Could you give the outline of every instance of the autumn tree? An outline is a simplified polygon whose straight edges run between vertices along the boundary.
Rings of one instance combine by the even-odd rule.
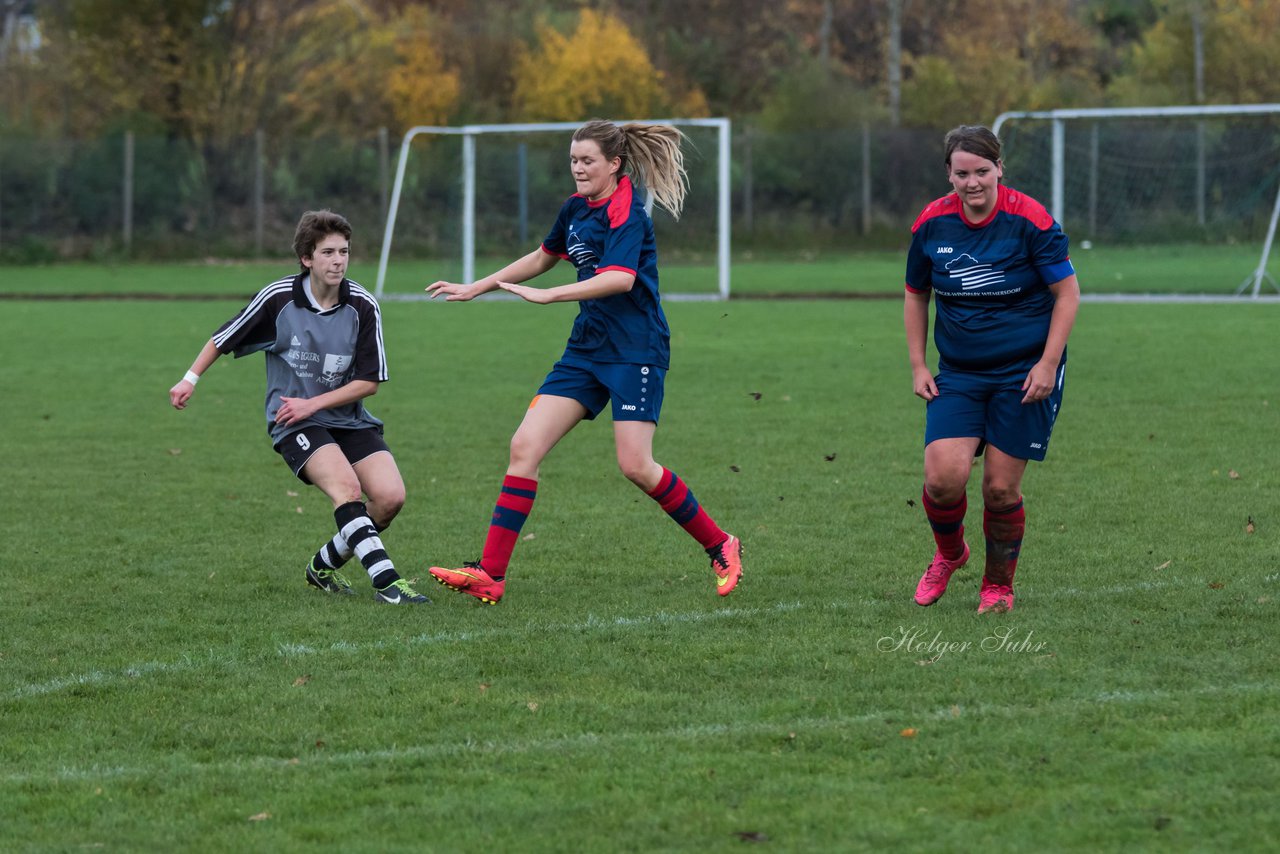
[[[1164,0],[1159,4],[1161,15],[1143,35],[1141,43],[1135,48],[1128,73],[1118,76],[1108,91],[1117,102],[1127,104],[1195,104],[1194,57],[1192,14],[1195,4],[1199,4],[1203,27],[1205,100],[1210,103],[1266,103],[1280,100],[1280,79],[1274,74],[1276,47],[1280,42],[1280,4],[1270,0]]]
[[[646,50],[619,18],[583,8],[572,31],[567,35],[546,22],[539,26],[537,44],[517,59],[514,99],[516,114],[521,119],[578,121],[594,115],[622,118],[637,118],[662,115],[669,112],[690,116],[707,115],[707,104],[699,91],[668,92],[663,74],[654,67]]]
[[[401,131],[415,124],[447,124],[460,95],[459,75],[445,67],[433,17],[424,6],[411,6],[385,13],[345,0],[321,0],[289,21],[289,30],[296,34],[278,69],[281,78],[290,81],[282,99],[289,113],[279,124],[295,130],[356,133],[380,126],[389,126]]]
[[[1099,96],[1099,86],[1090,64],[1098,43],[1070,3],[1033,0],[988,0],[981,15],[957,15],[949,17],[936,51],[928,55],[910,54],[906,62],[907,74],[903,89],[903,113],[906,123],[939,128],[961,123],[990,122],[1000,113],[1012,109],[1040,109],[1093,103]]]

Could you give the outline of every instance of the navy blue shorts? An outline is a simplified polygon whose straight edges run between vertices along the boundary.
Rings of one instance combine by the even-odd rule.
[[[571,398],[582,404],[588,411],[587,419],[594,419],[611,400],[613,421],[644,421],[657,422],[663,398],[666,369],[650,366],[630,364],[597,363],[563,357],[553,366],[537,393]]]
[[[1051,434],[1062,401],[1066,359],[1058,368],[1054,389],[1046,399],[1023,405],[1022,399],[1026,393],[1021,388],[1031,365],[999,373],[975,373],[942,369],[935,379],[940,394],[926,405],[925,445],[939,439],[976,437],[982,440],[978,453],[989,443],[1013,458],[1042,461],[1045,457]]]

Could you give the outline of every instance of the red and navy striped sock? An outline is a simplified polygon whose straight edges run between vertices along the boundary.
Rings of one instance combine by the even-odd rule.
[[[963,522],[967,509],[967,496],[962,495],[960,502],[947,506],[936,504],[924,490],[922,494],[922,503],[933,533],[937,548],[944,558],[951,560],[959,559],[963,553],[964,545],[964,527]]]
[[[985,578],[993,584],[1012,585],[1025,529],[1025,513],[1024,504],[1021,498],[1013,506],[998,510],[984,507],[984,531],[986,542],[986,557]]]
[[[504,479],[494,511],[483,551],[481,564],[487,573],[495,580],[503,579],[520,532],[531,510],[536,497],[537,481],[508,475]]]
[[[729,537],[700,506],[693,494],[678,476],[664,467],[662,476],[657,487],[647,494],[661,505],[663,510],[702,545],[703,549],[712,549],[726,541]]]

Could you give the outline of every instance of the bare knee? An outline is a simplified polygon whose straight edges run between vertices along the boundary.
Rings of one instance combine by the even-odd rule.
[[[931,500],[937,504],[945,506],[954,505],[965,497],[969,471],[968,468],[948,467],[938,467],[938,470],[927,470],[925,474],[925,491]]]
[[[525,435],[518,431],[512,437],[510,444],[509,464],[508,473],[531,479],[537,479],[541,460],[545,454],[540,443],[533,438]]]
[[[348,503],[361,501],[363,495],[360,483],[354,473],[348,478],[343,478],[336,482],[331,484],[324,490],[331,500],[335,508]]]
[[[661,477],[662,467],[651,459],[620,455],[617,461],[621,473],[630,481],[644,491],[649,492],[656,488]]]
[[[1012,484],[988,482],[984,482],[983,489],[983,497],[986,506],[995,509],[1004,509],[1014,506],[1021,498],[1020,484]]]
[[[382,487],[369,493],[367,505],[371,516],[376,523],[385,528],[398,514],[403,507],[406,499],[405,489],[402,484],[389,487]]]

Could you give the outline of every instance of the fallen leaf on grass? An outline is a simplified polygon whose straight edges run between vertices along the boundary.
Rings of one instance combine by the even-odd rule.
[[[296,506],[296,511],[299,515],[300,514],[304,513],[303,507],[299,506],[297,508]]]
[[[1208,587],[1211,589],[1216,589],[1214,590],[1222,589],[1226,586],[1224,583],[1216,581],[1208,583]]]
[[[914,738],[917,734],[918,731],[914,728],[906,728],[900,731],[900,736],[904,738]]]
[[[170,448],[168,452],[171,455],[176,456],[182,454],[182,449],[178,448]]]
[[[531,712],[535,712],[539,709],[539,704],[532,701],[526,704],[528,708]]]
[[[916,505],[913,499],[907,499],[907,506],[910,507],[914,508]]]
[[[734,834],[740,841],[762,843],[769,841],[769,837],[765,833],[757,831],[737,831]]]
[[[1231,479],[1236,480],[1240,479],[1240,474],[1236,471],[1232,469],[1228,473],[1228,477]]]
[[[530,541],[536,538],[536,533],[530,533],[521,538],[525,541]]]
[[[318,739],[315,743],[315,747],[319,749],[323,749],[327,746],[326,741]]]
[[[824,459],[829,462],[831,462],[835,460],[838,454],[834,452],[828,455],[824,455]]]
[[[1248,516],[1245,528],[1245,534],[1252,534],[1256,532],[1256,527],[1254,521],[1251,516]]]
[[[294,680],[293,687],[299,687],[305,685],[311,678],[309,674],[300,676]]]
[[[762,397],[762,393],[758,392],[747,392],[754,400],[759,401]]]
[[[489,689],[490,685],[489,683],[480,683],[478,687],[480,692],[483,693]]]
[[[1169,560],[1153,568],[1157,571],[1163,570],[1167,568],[1171,565],[1171,560]]]
[[[287,496],[292,497],[298,497],[300,493],[296,491],[290,490],[286,491]]]
[[[730,467],[729,467],[732,472],[739,473],[741,470],[739,466],[735,465],[730,465]]]
[[[271,818],[271,814],[268,812],[262,812],[255,815],[248,817],[247,821],[262,821],[267,820]]]

